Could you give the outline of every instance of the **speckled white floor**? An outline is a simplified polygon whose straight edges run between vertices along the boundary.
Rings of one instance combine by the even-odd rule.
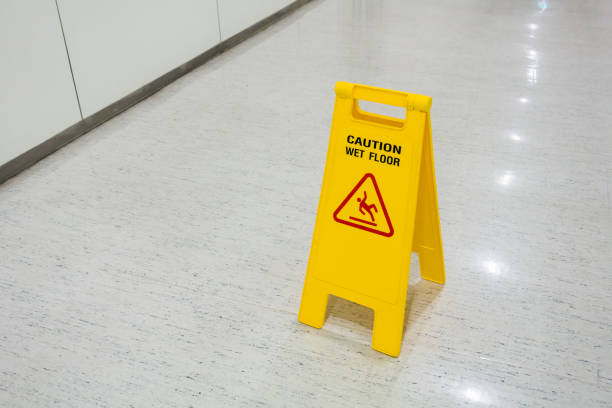
[[[330,1],[313,2],[287,19],[222,56],[0,186],[0,407],[213,407],[220,406],[357,407],[491,406],[612,407],[612,51],[612,1]],[[447,276],[445,287],[420,280],[415,263],[409,293],[402,355],[397,360],[370,349],[372,314],[366,309],[334,298],[325,327],[319,331],[296,322],[320,186],[334,98],[333,86],[337,79],[431,95],[434,143]]]

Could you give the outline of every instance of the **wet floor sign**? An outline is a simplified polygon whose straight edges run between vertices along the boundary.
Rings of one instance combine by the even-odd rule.
[[[299,314],[299,321],[320,329],[324,323],[329,294],[361,304],[374,310],[372,348],[392,356],[398,356],[401,348],[411,252],[418,253],[422,278],[443,284],[445,279],[435,178],[429,110],[431,105],[430,97],[341,82],[335,86],[336,99],[323,181],[314,233]],[[405,120],[362,111],[358,100],[363,100],[406,108]]]

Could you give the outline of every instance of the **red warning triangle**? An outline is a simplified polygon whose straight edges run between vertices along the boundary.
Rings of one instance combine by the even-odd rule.
[[[375,178],[373,174],[367,172],[342,202],[333,214],[334,220],[340,223],[387,237],[392,237],[394,230]]]

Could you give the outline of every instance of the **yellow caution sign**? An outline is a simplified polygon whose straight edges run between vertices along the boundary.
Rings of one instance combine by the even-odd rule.
[[[419,257],[422,278],[444,284],[445,276],[437,199],[429,109],[432,103],[429,97],[338,81],[335,88],[336,98],[321,194],[299,314],[299,321],[320,329],[324,323],[329,294],[361,304],[374,310],[372,348],[392,356],[398,356],[401,347],[411,252],[416,252]],[[359,99],[406,108],[406,118],[402,120],[363,111],[359,105]]]

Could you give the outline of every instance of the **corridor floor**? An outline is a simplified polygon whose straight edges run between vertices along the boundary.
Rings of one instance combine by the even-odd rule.
[[[579,1],[347,1],[317,0],[215,59],[0,186],[0,407],[209,407],[276,406],[299,407],[612,407],[612,25],[612,1]],[[297,316],[322,178],[334,98],[334,83],[341,80],[433,96],[432,124],[447,281],[444,286],[419,279],[418,259],[413,256],[402,352],[397,360],[370,348],[373,312],[360,306],[332,297],[325,326],[320,330],[299,324]]]

